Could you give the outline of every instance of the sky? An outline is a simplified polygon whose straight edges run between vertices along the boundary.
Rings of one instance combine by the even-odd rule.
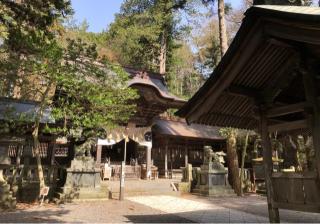
[[[119,12],[121,4],[124,0],[72,0],[72,5],[75,12],[74,19],[78,22],[82,22],[85,18],[89,25],[89,31],[94,32],[100,32],[106,29],[110,23],[114,20],[114,14]],[[226,0],[225,2],[231,3],[235,7],[239,7],[241,0]]]

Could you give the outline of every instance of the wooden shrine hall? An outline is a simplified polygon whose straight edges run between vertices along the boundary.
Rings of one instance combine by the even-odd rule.
[[[319,99],[320,81],[320,8],[291,6],[254,6],[247,10],[241,26],[228,50],[211,76],[202,87],[177,114],[186,118],[188,122],[216,126],[228,126],[236,128],[259,130],[262,140],[269,217],[271,222],[280,222],[278,209],[299,210],[313,212],[320,212],[320,103]],[[272,162],[272,150],[269,134],[274,132],[283,133],[292,131],[301,132],[308,131],[312,133],[316,164],[315,169],[298,172],[274,172]]]
[[[186,167],[188,163],[196,167],[200,167],[203,162],[203,152],[204,146],[210,145],[216,151],[226,151],[226,140],[219,133],[219,128],[210,126],[195,124],[188,125],[184,120],[178,121],[173,121],[161,119],[155,121],[154,125],[152,127],[153,144],[152,151],[152,157],[154,164],[158,167],[160,176],[167,178],[174,176],[173,171],[176,170],[179,172],[181,167]]]
[[[149,72],[136,70],[131,68],[124,68],[129,77],[128,86],[137,90],[140,97],[137,101],[137,111],[129,120],[128,124],[113,130],[107,131],[108,139],[98,141],[96,153],[95,153],[97,165],[109,159],[109,165],[115,167],[119,165],[124,158],[124,149],[126,146],[126,166],[126,170],[138,170],[136,169],[132,169],[132,161],[135,160],[137,165],[142,165],[146,167],[147,179],[151,171],[152,165],[151,148],[152,150],[151,131],[151,127],[155,118],[170,108],[181,108],[186,101],[170,94],[166,86],[163,75]],[[140,177],[140,174],[128,174],[127,172],[126,176]],[[123,143],[125,138],[127,138],[128,144]]]

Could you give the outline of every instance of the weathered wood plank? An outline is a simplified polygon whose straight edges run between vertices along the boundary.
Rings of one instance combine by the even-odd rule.
[[[303,204],[293,204],[277,202],[274,202],[274,206],[277,208],[292,210],[299,211],[311,212],[315,212],[319,213],[320,211],[320,204],[309,205]]]
[[[318,184],[316,179],[304,179],[304,185],[305,199],[305,203],[308,204],[320,204],[320,193]]]
[[[286,186],[286,179],[282,178],[272,178],[272,182],[274,190],[274,201],[277,202],[281,202],[283,203],[288,201],[288,193],[287,188],[282,187],[285,186]]]
[[[290,178],[299,179],[316,179],[317,177],[317,176],[316,172],[305,172],[301,173],[289,172],[276,172],[272,174],[272,178],[279,178],[286,179]]]

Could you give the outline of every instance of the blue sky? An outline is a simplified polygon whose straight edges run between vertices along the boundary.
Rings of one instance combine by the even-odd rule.
[[[72,0],[72,5],[74,9],[75,13],[74,18],[77,22],[82,22],[85,18],[89,24],[89,31],[95,32],[99,32],[106,29],[108,25],[114,20],[114,14],[119,12],[122,0]],[[234,8],[240,5],[241,0],[226,0],[226,2],[231,2]]]

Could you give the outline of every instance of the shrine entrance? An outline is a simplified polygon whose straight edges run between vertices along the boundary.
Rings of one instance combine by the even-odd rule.
[[[124,160],[124,156],[125,140],[124,140],[112,145],[108,145],[102,146],[101,157],[101,161],[102,163],[119,164]],[[128,143],[127,141],[126,152],[126,163],[127,165],[131,164],[132,161],[137,159],[141,157],[138,155],[141,150],[139,150],[139,144],[131,139],[130,138]]]
[[[149,138],[150,128],[126,127],[120,127],[111,131],[110,131],[107,138],[98,140],[95,155],[97,165],[101,170],[103,180],[115,180],[120,177],[121,163],[125,160],[126,167],[125,168],[125,173],[126,179],[138,179],[145,178],[149,179],[151,175],[151,150],[152,144]]]

